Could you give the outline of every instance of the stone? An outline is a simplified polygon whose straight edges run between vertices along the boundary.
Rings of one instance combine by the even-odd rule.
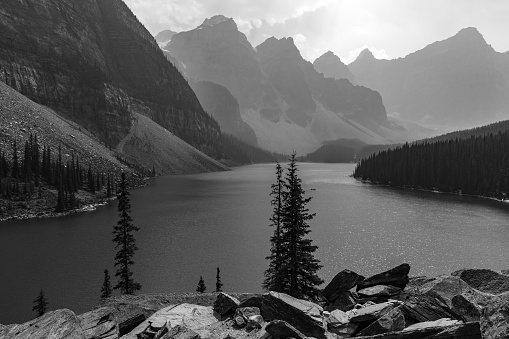
[[[283,293],[274,292],[270,292],[263,295],[261,312],[263,317],[266,321],[276,320],[277,319],[287,321],[307,336],[312,336],[318,339],[325,339],[325,332],[322,326],[322,319],[321,315],[323,311],[322,307],[312,302],[304,300],[297,299]]]
[[[404,331],[411,331],[428,328],[439,327],[445,327],[453,325],[457,325],[463,323],[460,321],[447,318],[442,318],[437,320],[433,321],[422,322],[414,324],[404,329]]]
[[[257,295],[252,297],[251,297],[241,301],[239,305],[238,306],[239,308],[250,307],[256,307],[260,309],[261,309],[262,301],[262,297],[261,295]]]
[[[322,294],[327,300],[332,302],[339,297],[342,293],[347,291],[351,289],[357,285],[360,281],[364,280],[365,277],[354,272],[349,270],[344,270],[339,272],[325,288],[322,292]]]
[[[159,339],[200,339],[200,338],[199,334],[188,328],[184,326],[178,325],[174,327],[173,327],[164,335]]]
[[[370,325],[359,332],[357,335],[362,336],[374,335],[379,334],[396,331],[402,331],[405,327],[405,319],[404,314],[400,306],[393,309],[388,312]]]
[[[452,310],[451,310],[443,299],[433,297],[426,295],[414,295],[407,299],[402,306],[402,310],[406,316],[418,322],[434,321],[443,318],[461,319],[461,316],[457,314]]]
[[[328,305],[326,308],[327,311],[332,311],[338,309],[343,311],[347,311],[351,309],[355,306],[356,302],[352,295],[349,291],[345,291],[347,292],[342,292],[339,296],[333,303]]]
[[[262,328],[265,322],[264,321],[263,317],[260,315],[252,315],[254,316],[250,316],[247,321],[247,327],[245,327],[249,330],[257,328],[260,329]]]
[[[503,294],[491,300],[483,310],[480,322],[482,331],[484,338],[491,339],[502,339],[509,338],[509,294]]]
[[[460,315],[465,322],[475,322],[475,321],[479,322],[481,314],[478,308],[463,295],[456,295],[451,299],[452,310],[456,313]]]
[[[372,321],[377,319],[384,315],[395,307],[391,302],[386,302],[384,303],[372,305],[358,309],[354,309],[348,312],[347,312],[350,322],[358,322],[356,323],[367,321]]]
[[[496,294],[500,294],[509,291],[509,275],[502,274],[488,269],[464,269],[452,273],[452,275],[457,276],[464,281],[470,286],[480,291],[487,293]]]
[[[184,303],[182,304],[165,307],[156,312],[126,335],[123,336],[122,339],[137,339],[137,335],[142,333],[153,323],[168,322],[173,327],[178,325],[183,326],[199,334],[200,336],[205,337],[209,334],[206,327],[220,321],[220,316],[213,311],[212,307],[203,306]]]
[[[400,288],[388,285],[377,285],[375,286],[370,287],[357,291],[357,292],[360,297],[363,298],[378,297],[376,298],[384,297],[388,297],[393,296],[398,294],[403,290]]]
[[[419,292],[433,297],[439,296],[445,300],[450,307],[451,305],[451,301],[453,297],[472,290],[472,288],[465,282],[457,276],[447,275],[442,275],[420,286],[418,289]]]
[[[480,339],[482,338],[479,326],[479,323],[473,322],[467,324],[461,323],[449,326],[427,327],[421,329],[407,330],[396,332],[389,332],[389,333],[372,336],[360,336],[355,339]]]
[[[229,312],[234,310],[239,306],[240,302],[239,300],[225,293],[221,292],[222,293],[219,293],[214,303],[213,307],[214,311],[221,315],[223,315]]]
[[[9,325],[0,330],[0,338],[5,339],[19,339],[32,338],[37,339],[41,338],[62,339],[87,339],[78,319],[76,315],[71,310],[65,309],[59,309],[61,310],[51,311],[46,313],[42,316],[22,324]]]
[[[245,318],[239,315],[234,317],[235,323],[238,327],[245,327],[247,324],[247,322]]]
[[[283,339],[291,337],[298,339],[306,339],[306,336],[297,329],[290,324],[285,321],[281,320],[273,320],[265,326],[265,331],[269,334],[276,339]]]
[[[261,315],[260,309],[257,307],[244,307],[240,308],[237,308],[235,312],[235,316],[241,316],[246,320],[248,320],[249,317],[256,315]]]
[[[359,325],[358,323],[353,323],[349,321],[349,318],[347,313],[340,310],[336,310],[331,312],[331,313],[326,321],[328,330],[333,333],[340,335],[349,335],[347,336],[353,335],[356,331]]]
[[[410,270],[410,265],[405,263],[389,270],[365,279],[357,284],[357,291],[370,287],[378,285],[388,285],[398,287],[403,289],[409,281],[408,274]]]

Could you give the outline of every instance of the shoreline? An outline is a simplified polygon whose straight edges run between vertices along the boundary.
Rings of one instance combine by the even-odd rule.
[[[392,188],[396,188],[406,190],[411,190],[439,194],[443,194],[455,196],[468,197],[485,199],[495,201],[500,203],[509,204],[509,198],[505,199],[501,199],[493,197],[480,195],[471,194],[467,194],[455,192],[446,192],[438,190],[433,190],[420,188],[401,186],[385,184],[375,183],[369,180],[365,180],[358,178],[356,178],[352,175],[349,176],[360,182],[372,185],[385,187]]]

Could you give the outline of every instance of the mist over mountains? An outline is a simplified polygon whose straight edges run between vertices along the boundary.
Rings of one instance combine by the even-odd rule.
[[[388,121],[382,98],[377,92],[365,87],[352,85],[353,77],[339,60],[333,60],[330,66],[325,55],[322,71],[337,78],[327,77],[317,71],[311,63],[303,59],[292,38],[277,39],[272,37],[254,48],[249,42],[244,34],[239,31],[233,19],[219,15],[205,20],[200,26],[192,30],[175,34],[167,45],[162,48],[183,65],[183,73],[191,83],[205,81],[223,86],[238,100],[242,120],[246,122],[256,134],[256,142],[262,147],[272,151],[288,153],[294,150],[298,152],[308,152],[318,148],[323,141],[344,138],[354,138],[370,143],[384,143],[397,140],[406,140],[410,137],[405,129]],[[242,138],[241,129],[233,130],[221,124],[237,137]],[[341,74],[346,74],[351,80],[341,79]]]

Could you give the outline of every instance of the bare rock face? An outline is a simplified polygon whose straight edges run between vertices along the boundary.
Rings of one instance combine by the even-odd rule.
[[[365,279],[357,284],[357,291],[366,288],[378,285],[388,285],[397,287],[403,289],[409,281],[408,274],[410,270],[410,265],[405,263],[398,266],[387,271],[373,276]]]
[[[280,320],[275,320],[266,325],[265,329],[270,335],[276,339],[294,338],[299,339],[306,339],[307,337],[297,329],[288,323],[284,321]]]
[[[435,321],[444,318],[449,318],[459,320],[461,320],[461,316],[453,311],[447,304],[445,300],[430,296],[424,295],[416,295],[408,298],[401,307],[406,316],[418,322]]]
[[[376,304],[365,307],[358,309],[354,309],[348,312],[350,322],[354,322],[359,323],[367,321],[372,321],[377,319],[384,315],[393,309],[394,309],[394,304],[390,302]]]
[[[364,298],[377,297],[388,297],[399,294],[402,290],[402,289],[397,287],[385,285],[377,285],[375,286],[370,287],[357,291],[357,292],[359,296]]]
[[[129,132],[131,125],[131,113],[135,111],[147,115],[162,126],[209,155],[221,155],[219,126],[203,110],[194,93],[180,73],[168,62],[152,36],[139,22],[122,0],[98,0],[27,1],[5,0],[0,3],[0,80],[37,103],[47,106],[76,122],[90,131],[111,147],[116,146]]]
[[[79,320],[73,312],[67,309],[60,309],[62,310],[52,311],[47,313],[40,317],[20,325],[11,325],[1,329],[0,327],[0,338],[5,339],[43,338],[62,339],[86,339],[85,333],[81,325]]]
[[[322,325],[322,320],[321,315],[323,310],[320,306],[308,301],[297,299],[283,293],[270,292],[262,296],[262,306],[261,310],[263,318],[267,321],[278,320],[286,321],[292,324],[301,332],[308,336],[323,339],[325,338],[325,331]]]
[[[365,279],[365,277],[354,272],[349,270],[344,270],[339,272],[325,288],[322,292],[322,295],[329,301],[333,301],[338,298],[341,293],[349,290],[356,286],[357,284]]]
[[[487,269],[466,269],[458,271],[451,274],[458,277],[465,282],[470,286],[475,289],[480,291],[492,294],[499,294],[509,292],[509,275],[503,274]]]
[[[389,332],[400,331],[405,328],[405,319],[404,314],[401,307],[396,307],[385,314],[370,325],[358,333],[359,336],[364,336],[381,334]]]
[[[330,51],[328,51],[313,62],[313,65],[317,72],[322,73],[326,77],[337,79],[348,79],[352,84],[356,85],[355,77],[354,76],[349,69],[340,59],[340,58]]]
[[[237,298],[231,296],[223,292],[219,293],[214,303],[213,307],[214,311],[221,315],[223,315],[229,312],[233,311],[239,306],[240,302]]]

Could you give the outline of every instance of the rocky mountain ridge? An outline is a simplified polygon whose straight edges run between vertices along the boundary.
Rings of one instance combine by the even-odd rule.
[[[351,83],[355,85],[357,84],[354,76],[349,69],[348,66],[343,63],[338,56],[336,56],[333,52],[329,51],[322,55],[313,62],[313,65],[317,72],[324,74],[325,77],[337,79],[348,79]]]
[[[358,138],[369,143],[383,143],[395,139],[403,139],[407,137],[401,128],[388,121],[382,99],[376,92],[361,86],[354,86],[348,80],[328,78],[316,71],[313,65],[303,59],[292,38],[270,38],[255,48],[251,46],[245,35],[239,31],[234,21],[223,16],[216,16],[207,20],[196,29],[176,34],[164,49],[184,65],[184,72],[191,82],[206,81],[224,86],[239,102],[241,117],[255,132],[260,146],[268,150],[286,153],[296,150],[300,152],[312,151],[318,147],[322,141],[340,138]]]
[[[358,83],[373,89],[379,91],[389,114],[396,114],[403,119],[435,126],[447,126],[457,128],[468,128],[501,120],[507,117],[509,110],[509,60],[501,53],[496,52],[485,40],[476,28],[469,27],[461,30],[454,36],[444,40],[435,42],[405,57],[391,60],[377,60],[369,50],[364,50],[355,61],[348,65]]]
[[[348,270],[340,271],[322,291],[323,297],[318,303],[294,298],[283,293],[270,292],[263,294],[192,293],[184,294],[126,296],[110,298],[92,311],[77,316],[70,310],[56,310],[21,325],[0,325],[0,338],[7,339],[31,337],[35,339],[51,336],[56,339],[63,338],[149,338],[153,339],[186,338],[218,339],[222,338],[255,339],[315,338],[320,339],[362,338],[367,339],[407,339],[470,338],[501,339],[509,336],[509,318],[505,310],[509,307],[509,275],[485,269],[466,269],[432,278],[422,276],[409,278],[410,265],[403,264],[392,269],[367,278]]]
[[[135,114],[141,114],[212,157],[222,158],[220,126],[202,108],[193,91],[179,72],[168,62],[158,46],[156,41],[121,0],[67,0],[23,1],[7,0],[0,3],[0,80],[37,103],[50,107],[64,117],[77,123],[113,149],[131,132]]]

